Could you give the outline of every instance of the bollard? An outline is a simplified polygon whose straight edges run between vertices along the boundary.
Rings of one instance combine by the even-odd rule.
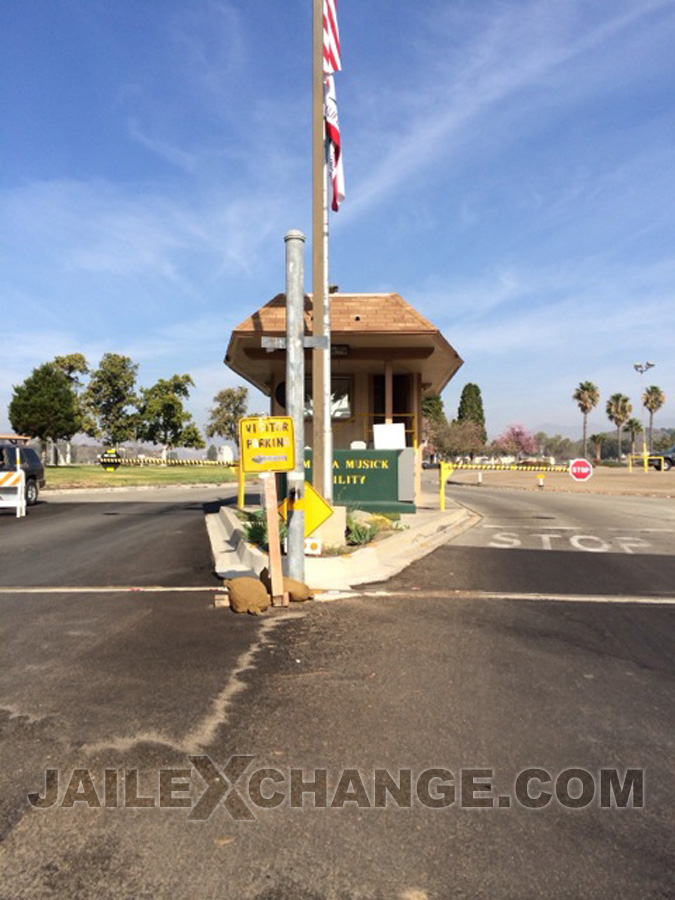
[[[538,477],[538,485],[539,489],[543,489],[545,485],[544,484],[545,475],[541,474]]]
[[[451,464],[441,462],[439,468],[439,478],[440,482],[439,507],[440,511],[445,511],[446,506],[445,501],[445,486],[448,479],[454,470],[454,466]]]

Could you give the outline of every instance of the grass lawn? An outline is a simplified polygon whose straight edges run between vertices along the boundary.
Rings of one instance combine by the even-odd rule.
[[[105,471],[99,464],[78,466],[48,467],[45,472],[46,482],[46,489],[114,487],[167,485],[195,484],[219,484],[236,480],[235,470],[226,466],[119,467],[115,472]]]

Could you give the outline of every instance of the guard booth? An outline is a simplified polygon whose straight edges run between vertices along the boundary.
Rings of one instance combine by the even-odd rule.
[[[420,487],[422,430],[422,399],[425,394],[440,394],[464,361],[436,327],[397,293],[375,294],[330,293],[331,317],[332,424],[334,456],[334,502],[347,503],[367,509],[414,511]],[[231,335],[224,363],[269,398],[269,415],[286,415],[286,350],[268,350],[263,347],[262,338],[283,338],[286,334],[286,296],[280,293],[236,327]],[[311,397],[312,353],[305,350],[306,395],[305,424],[306,470],[311,481],[312,407]],[[304,300],[305,334],[313,334],[313,305],[311,293]],[[395,454],[385,467],[383,453]]]

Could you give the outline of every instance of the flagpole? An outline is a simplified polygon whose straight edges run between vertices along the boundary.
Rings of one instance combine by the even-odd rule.
[[[312,350],[313,444],[313,486],[328,502],[332,502],[333,493],[332,474],[332,433],[331,426],[330,313],[328,283],[328,204],[323,51],[323,0],[314,0],[313,17],[313,270],[313,333],[315,338],[323,338],[325,346]]]

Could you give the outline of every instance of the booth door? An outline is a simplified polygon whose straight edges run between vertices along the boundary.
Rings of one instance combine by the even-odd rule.
[[[413,426],[413,399],[412,395],[413,377],[409,374],[394,374],[393,379],[393,421],[403,423],[406,430],[406,446],[413,446],[412,430]],[[374,375],[373,380],[373,424],[385,423],[385,375]]]

